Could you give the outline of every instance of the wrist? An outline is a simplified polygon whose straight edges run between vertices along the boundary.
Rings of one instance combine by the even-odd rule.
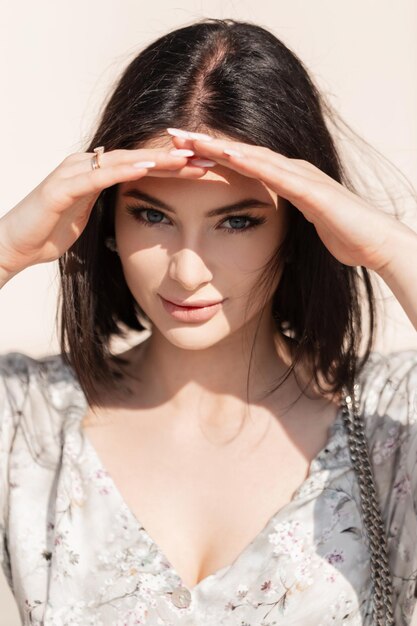
[[[388,287],[392,292],[408,317],[415,329],[417,330],[417,294],[415,286],[417,283],[417,233],[411,228],[401,223],[402,228],[394,229],[390,238],[392,247],[390,251],[389,261],[377,272],[385,282]]]
[[[0,263],[0,289],[14,276],[19,272],[12,273],[8,271],[1,266],[1,260]]]
[[[411,267],[417,267],[417,232],[402,222],[397,222],[397,227],[392,229],[388,246],[387,256],[387,260],[382,267],[375,271],[388,285],[398,276]]]
[[[21,271],[24,267],[16,267],[16,264],[12,263],[10,258],[10,254],[2,243],[4,241],[2,229],[3,227],[2,218],[0,221],[0,288],[4,286],[7,282]]]

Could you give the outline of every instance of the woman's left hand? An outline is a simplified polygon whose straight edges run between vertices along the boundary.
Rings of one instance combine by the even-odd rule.
[[[394,217],[374,207],[339,183],[312,164],[306,161],[287,157],[268,148],[234,141],[213,138],[209,141],[189,138],[171,137],[177,147],[192,147],[199,157],[211,159],[234,170],[242,175],[258,179],[280,196],[288,200],[303,213],[304,217],[314,225],[321,240],[334,257],[344,264],[352,266],[362,266],[380,273],[390,262],[393,253],[392,236],[394,230],[408,228]],[[241,153],[241,157],[224,154],[225,149]]]

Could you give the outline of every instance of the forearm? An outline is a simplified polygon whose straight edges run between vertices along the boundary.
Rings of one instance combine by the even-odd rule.
[[[11,258],[10,252],[4,244],[6,237],[4,231],[4,225],[5,217],[3,216],[0,220],[0,289],[11,279],[24,269],[24,267],[17,266],[16,261],[12,261]]]
[[[416,330],[417,330],[417,233],[401,222],[398,229],[393,229],[390,256],[390,260],[378,273],[390,289],[404,310]]]
[[[12,278],[19,272],[12,272],[6,269],[6,268],[2,262],[1,255],[0,256],[0,289]]]
[[[0,289],[14,276],[5,270],[0,266]]]

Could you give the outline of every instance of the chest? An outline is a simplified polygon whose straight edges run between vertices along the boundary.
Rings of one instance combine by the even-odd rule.
[[[132,420],[122,413],[112,412],[112,419],[103,421],[101,425],[85,426],[84,432],[103,466],[107,471],[124,501],[182,579],[185,585],[191,588],[207,576],[232,563],[265,526],[272,516],[290,501],[295,491],[306,478],[311,461],[327,443],[329,426],[335,419],[337,408],[334,404],[330,405],[309,420],[293,421],[291,428],[285,427],[272,416],[259,413],[253,427],[230,441],[212,432],[201,433],[200,429],[190,428],[186,436],[168,429],[153,427],[154,416],[141,415],[141,419]]]

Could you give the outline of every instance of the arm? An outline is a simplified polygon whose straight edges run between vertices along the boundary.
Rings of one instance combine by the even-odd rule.
[[[93,170],[91,166],[92,153],[76,153],[69,155],[34,189],[14,207],[0,219],[0,288],[18,273],[29,266],[59,259],[75,242],[86,226],[95,203],[100,193],[105,189],[115,184],[131,181],[135,181],[152,174],[151,168],[155,166],[155,176],[176,177],[184,178],[189,175],[194,179],[205,174],[206,168],[188,164],[188,158],[183,154],[172,154],[168,149],[156,148],[109,151],[102,156],[102,166]]]
[[[14,271],[8,268],[8,263],[5,261],[8,257],[1,245],[3,240],[2,220],[0,220],[0,289],[12,278],[17,274],[18,274],[20,270]]]
[[[391,243],[392,249],[390,261],[384,266],[377,273],[385,282],[401,305],[416,330],[417,330],[417,233],[403,223],[399,223],[398,228],[393,229]]]
[[[307,161],[286,157],[267,148],[235,141],[212,138],[208,141],[190,138],[189,143],[203,158],[214,159],[244,175],[259,179],[269,188],[288,200],[315,226],[318,235],[331,254],[344,265],[365,267],[380,275],[396,297],[417,331],[417,233],[390,214],[381,211]],[[176,146],[181,146],[175,137]]]
[[[0,266],[0,289],[7,283],[10,277],[6,271],[4,271]]]

